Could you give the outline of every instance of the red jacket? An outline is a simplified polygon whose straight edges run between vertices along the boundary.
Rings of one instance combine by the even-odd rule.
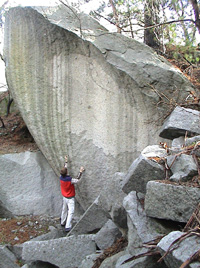
[[[74,197],[75,195],[75,189],[74,184],[71,183],[72,178],[69,176],[65,176],[64,178],[61,174],[60,179],[61,192],[63,196],[68,198],[70,197]]]

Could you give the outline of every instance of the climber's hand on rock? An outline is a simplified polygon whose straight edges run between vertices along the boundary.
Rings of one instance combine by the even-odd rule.
[[[85,168],[83,167],[80,168],[80,173],[84,172],[85,170]]]

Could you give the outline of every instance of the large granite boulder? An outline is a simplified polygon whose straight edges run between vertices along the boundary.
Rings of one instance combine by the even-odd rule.
[[[59,216],[61,212],[62,200],[62,196],[61,196],[59,179],[50,166],[41,152],[30,152],[22,152],[24,153],[0,155],[0,217],[9,217],[13,215],[25,215],[29,214],[40,215],[44,214],[54,216]]]
[[[0,267],[3,268],[17,268],[21,267],[17,264],[17,259],[15,255],[5,246],[0,246]]]
[[[167,163],[171,170],[173,174],[170,178],[170,180],[175,181],[186,181],[191,180],[194,176],[198,175],[197,165],[195,162],[194,158],[190,155],[184,154],[180,154],[179,156],[175,155],[171,155],[167,157]]]
[[[94,240],[94,235],[83,235],[81,236],[74,236],[56,239],[54,239],[47,241],[33,241],[25,242],[23,246],[22,257],[26,262],[31,261],[35,261],[40,260],[38,261],[48,262],[57,266],[60,268],[70,268],[79,267],[82,261],[86,256],[96,252],[96,246]]]
[[[187,237],[186,233],[185,233],[178,231],[174,231],[169,234],[163,238],[161,240],[157,245],[159,250],[162,255],[168,252],[168,254],[167,254],[163,259],[166,264],[168,268],[178,268],[187,260],[192,256],[199,250],[200,250],[200,240],[199,235],[194,234]],[[195,261],[187,265],[188,268],[196,268],[200,267],[200,263],[197,259]],[[169,253],[168,251],[170,248]]]
[[[119,230],[115,224],[110,220],[109,219],[106,223],[96,235],[95,237],[95,241],[99,249],[105,249],[111,247],[116,241],[116,240],[122,236],[121,232]]]
[[[191,109],[187,109],[182,107],[177,106],[164,123],[160,131],[160,137],[161,137],[169,139],[173,139],[181,136],[185,136],[187,131],[187,136],[191,136],[198,135],[200,134],[200,112],[196,110]]]
[[[165,227],[164,224],[153,218],[147,217],[143,207],[140,202],[142,202],[137,195],[137,193],[133,191],[128,194],[124,199],[124,200],[123,204],[127,212],[128,224],[128,252],[133,255],[137,255],[140,252],[143,245],[144,244],[154,240],[163,235],[169,233],[170,229]]]
[[[104,212],[99,203],[99,198],[97,198],[93,203],[85,212],[77,223],[72,229],[69,233],[69,235],[78,235],[82,234],[93,233],[97,231],[102,228],[107,221],[108,220]]]
[[[102,208],[106,216],[114,222],[120,230],[120,231],[125,232],[121,229],[127,229],[127,214],[123,206],[123,200],[126,195],[122,190],[122,183],[124,179],[125,174],[124,173],[116,172],[111,179],[107,181],[106,185],[107,186],[103,188],[99,197],[99,204]]]
[[[10,9],[6,17],[5,29],[4,58],[6,65],[6,75],[9,88],[34,139],[56,173],[57,175],[63,164],[63,155],[68,154],[71,160],[69,171],[74,177],[80,164],[86,166],[85,178],[77,189],[77,198],[85,210],[95,200],[107,180],[117,171],[125,172],[142,149],[148,145],[157,143],[159,126],[158,119],[167,111],[161,107],[157,111],[155,103],[160,101],[158,91],[163,92],[173,98],[174,90],[178,88],[179,92],[177,102],[186,97],[191,86],[187,79],[176,69],[162,58],[158,57],[148,46],[118,34],[110,34],[94,20],[78,15],[68,9],[64,10],[65,16],[69,21],[65,23],[54,8],[56,15],[53,19],[54,24],[49,21],[36,11],[30,8],[18,8]],[[71,32],[76,32],[77,27],[81,29],[80,34],[84,39]],[[62,22],[62,27],[55,25]],[[67,15],[71,11],[71,17]]]
[[[172,220],[178,222],[187,222],[192,215],[194,210],[200,201],[200,189],[196,187],[189,187],[180,185],[163,183],[154,181],[147,182],[147,192],[145,198],[145,211],[147,216],[162,219]]]
[[[127,194],[131,192],[131,191],[135,191],[143,193],[146,193],[146,185],[148,181],[155,180],[161,180],[165,179],[165,176],[164,167],[156,162],[147,158],[141,154],[132,164],[129,169],[124,180],[122,190]]]

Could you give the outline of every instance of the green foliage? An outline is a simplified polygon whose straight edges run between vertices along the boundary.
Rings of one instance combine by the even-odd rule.
[[[144,38],[144,27],[145,27],[149,16],[149,25],[156,26],[146,31],[153,37],[153,33],[154,33],[159,42],[163,44],[167,43],[176,44],[180,44],[184,45],[189,46],[196,44],[196,40],[195,39],[197,30],[196,26],[194,22],[194,11],[190,1],[186,0],[112,0],[112,1],[117,12],[117,17],[114,13],[109,0],[105,0],[101,6],[99,7],[98,12],[113,24],[117,24],[121,28],[121,33],[129,36],[138,39]]]
[[[187,60],[189,63],[194,64],[196,65],[200,63],[200,50],[198,50],[198,47],[191,45],[192,44],[185,46],[181,45],[177,45],[175,46],[169,43],[169,44],[166,45],[167,49],[167,54],[171,56],[169,57],[176,59],[176,60],[183,59]]]

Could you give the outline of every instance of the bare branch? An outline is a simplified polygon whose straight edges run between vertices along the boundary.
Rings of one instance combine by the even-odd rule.
[[[195,24],[195,21],[191,19],[176,20],[172,20],[170,21],[157,24],[156,24],[149,26],[146,27],[139,23],[135,24],[128,24],[122,27],[122,26],[117,25],[115,24],[117,23],[113,22],[104,16],[95,11],[94,10],[94,14],[95,14],[100,17],[106,20],[111,24],[117,26],[121,31],[126,32],[133,32],[135,33],[142,30],[149,29],[162,26],[164,25],[173,24],[171,23],[187,22],[191,22]],[[140,29],[134,30],[125,30],[125,28],[133,26],[133,25],[137,25],[141,27]]]
[[[119,19],[118,15],[117,10],[113,2],[113,0],[109,0],[109,2],[112,8],[115,20],[116,20],[116,24],[115,24],[117,28],[117,32],[120,33],[121,33],[121,27],[119,27]]]
[[[72,11],[75,16],[78,20],[79,22],[79,26],[81,38],[83,36],[82,31],[81,22],[80,18],[77,14],[73,9],[74,8],[72,8],[61,0],[59,0],[59,2]]]
[[[95,14],[100,17],[104,19],[110,23],[111,24],[118,27],[121,31],[124,31],[123,28],[118,25],[117,26],[115,22],[113,22],[99,13],[95,11],[93,11],[94,13]]]

